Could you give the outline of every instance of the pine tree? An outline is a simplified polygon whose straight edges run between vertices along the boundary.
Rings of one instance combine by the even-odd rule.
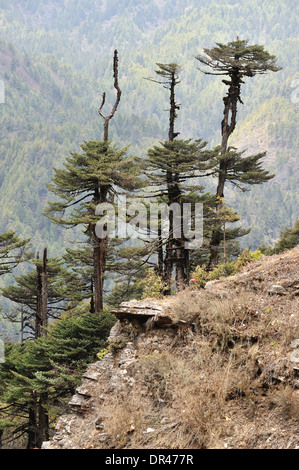
[[[3,440],[6,445],[27,435],[27,449],[40,448],[43,441],[48,440],[50,424],[59,415],[63,414],[66,409],[66,403],[74,393],[76,387],[80,382],[84,371],[88,363],[95,360],[97,353],[103,348],[107,347],[107,337],[116,319],[107,311],[103,311],[101,316],[96,316],[87,311],[75,310],[62,316],[48,327],[48,334],[33,341],[27,339],[23,346],[17,344],[7,345],[5,353],[7,359],[0,369],[0,428],[3,432]]]
[[[19,263],[28,259],[29,255],[26,250],[29,248],[29,243],[30,239],[21,240],[13,231],[9,231],[0,235],[0,275],[2,275],[12,271]]]
[[[48,202],[48,207],[44,213],[55,223],[66,227],[83,226],[93,248],[93,270],[95,309],[97,313],[103,308],[103,275],[105,268],[105,260],[103,246],[104,236],[98,238],[95,231],[99,217],[95,214],[97,206],[102,203],[113,201],[113,195],[119,190],[135,190],[138,170],[133,158],[126,156],[126,149],[119,150],[109,142],[101,141],[89,141],[82,145],[83,154],[73,153],[64,165],[64,169],[54,169],[53,183],[48,185],[50,191],[60,198],[60,202]]]
[[[46,259],[44,255],[42,260],[37,256],[35,260],[31,259],[31,270],[27,273],[19,276],[15,276],[16,285],[10,285],[1,289],[1,292],[4,297],[17,304],[20,307],[14,313],[6,314],[11,321],[17,321],[21,310],[23,315],[23,323],[26,335],[32,336],[37,338],[43,335],[48,323],[48,318],[55,318],[70,299],[66,294],[64,287],[65,280],[69,275],[59,258],[52,258]],[[46,284],[42,278],[47,275]],[[45,262],[46,264],[46,273],[45,270]]]
[[[281,231],[280,237],[279,239],[274,246],[273,251],[273,253],[282,253],[282,252],[293,248],[299,244],[299,218],[295,223],[293,227],[289,228],[286,227],[285,229]]]
[[[178,203],[180,207],[180,213],[179,220],[175,220],[171,211],[169,214],[169,235],[166,241],[161,239],[160,246],[166,245],[166,254],[164,258],[164,274],[163,278],[169,287],[172,268],[174,264],[176,271],[176,284],[179,291],[188,284],[189,278],[189,249],[184,248],[187,239],[183,229],[183,203],[190,203],[193,211],[195,203],[212,202],[212,198],[207,195],[202,195],[203,187],[192,183],[193,179],[197,180],[199,177],[203,176],[206,171],[214,165],[214,153],[205,149],[206,143],[201,140],[192,141],[190,140],[182,140],[166,141],[148,150],[148,157],[144,164],[146,168],[145,172],[154,188],[154,193],[160,202],[166,202],[170,208],[173,203]],[[181,229],[181,238],[174,237],[174,224]],[[168,178],[171,174],[171,180]]]
[[[175,203],[179,203],[181,208],[181,215],[179,220],[174,220],[173,213],[169,210],[169,235],[166,241],[161,238],[161,222],[158,228],[157,240],[158,246],[158,272],[167,286],[165,294],[169,294],[173,266],[176,270],[176,286],[180,290],[187,286],[189,275],[189,250],[184,248],[186,240],[183,235],[179,238],[174,238],[174,223],[183,228],[183,219],[182,204],[189,202],[194,203],[203,201],[199,195],[203,187],[190,185],[192,178],[199,178],[206,171],[214,166],[215,152],[204,150],[207,143],[199,139],[194,141],[188,140],[174,140],[180,133],[175,131],[174,126],[180,106],[176,101],[175,92],[176,85],[180,83],[179,76],[181,69],[177,64],[158,64],[157,74],[162,80],[149,79],[162,85],[169,90],[169,119],[168,140],[148,150],[148,157],[144,164],[145,172],[155,189],[153,194],[157,197],[160,202],[166,202],[169,207]],[[163,254],[163,246],[166,246],[166,255]]]
[[[236,150],[232,147],[228,147],[228,141],[236,126],[237,108],[238,102],[243,103],[241,96],[241,85],[244,83],[243,78],[248,77],[252,77],[258,74],[264,74],[270,71],[276,72],[281,69],[276,63],[276,57],[265,51],[263,46],[255,45],[249,46],[247,40],[238,40],[225,44],[217,43],[217,46],[211,49],[204,48],[205,55],[197,55],[196,59],[209,69],[202,70],[205,74],[212,75],[227,76],[228,78],[221,81],[228,86],[228,90],[227,94],[223,99],[224,104],[223,119],[221,125],[221,131],[222,137],[218,170],[218,183],[216,193],[216,197],[223,198],[225,184],[228,179],[231,181],[241,181],[248,184],[261,184],[274,176],[262,170],[260,161],[264,154],[260,154],[254,157],[243,159],[240,154],[229,150]],[[219,245],[221,240],[221,230],[218,228],[213,231],[212,239],[210,243],[210,256],[209,267],[212,269],[217,264],[218,260]],[[236,180],[229,174],[234,172],[236,164],[238,179]]]
[[[162,80],[151,79],[153,78],[148,79],[163,86],[165,88],[169,90],[169,118],[168,139],[171,143],[179,134],[179,132],[175,132],[174,127],[175,121],[177,117],[177,110],[179,110],[180,106],[176,101],[175,96],[175,87],[180,83],[179,76],[181,69],[179,65],[175,63],[165,64],[157,63],[158,68],[155,72]],[[173,225],[172,215],[170,213],[169,222],[169,239],[167,243],[167,249],[168,247],[167,256],[163,262],[163,242],[161,234],[161,226],[158,227],[158,264],[159,274],[167,285],[168,287],[164,294],[170,294],[170,285],[173,266],[172,241],[171,242],[172,237]],[[169,196],[169,205],[170,203],[171,195],[173,184],[172,185],[173,175],[169,168],[166,173],[167,185]]]
[[[113,67],[114,71],[114,85],[117,91],[117,97],[111,112],[106,117],[102,110],[105,103],[105,92],[98,112],[104,119],[104,141],[90,141],[80,145],[84,153],[78,154],[73,151],[62,169],[54,168],[54,175],[52,179],[52,184],[48,184],[49,190],[61,201],[55,202],[48,202],[48,207],[44,213],[55,223],[66,227],[77,226],[84,226],[85,232],[93,250],[93,275],[94,309],[97,314],[103,309],[103,276],[105,269],[108,239],[102,227],[100,235],[96,230],[98,217],[95,213],[98,205],[105,203],[113,204],[115,195],[119,190],[126,191],[133,191],[139,184],[138,177],[138,168],[133,158],[126,155],[127,148],[118,150],[108,139],[108,130],[109,122],[115,113],[120,100],[121,92],[118,83],[118,62],[117,51],[115,50]]]

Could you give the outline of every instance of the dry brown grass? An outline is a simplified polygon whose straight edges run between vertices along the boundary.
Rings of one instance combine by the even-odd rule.
[[[176,302],[171,304],[171,315],[177,320],[184,320],[194,323],[198,332],[209,338],[222,350],[232,347],[239,342],[251,344],[257,341],[261,344],[265,340],[264,346],[270,343],[277,346],[280,350],[288,348],[292,339],[299,337],[299,323],[298,319],[299,303],[299,298],[282,298],[267,296],[261,293],[249,292],[242,289],[238,292],[229,292],[222,294],[213,293],[202,290],[191,292],[187,291],[176,297]]]
[[[171,298],[161,300],[165,313],[175,320],[181,320],[193,324],[193,328],[180,336],[174,330],[151,330],[138,335],[137,359],[129,372],[134,378],[134,387],[116,389],[105,398],[105,413],[107,417],[103,425],[108,436],[106,445],[112,448],[157,448],[180,449],[203,448],[268,448],[293,447],[299,444],[299,390],[291,387],[296,374],[289,365],[290,344],[293,339],[299,338],[298,303],[299,298],[292,294],[293,286],[297,286],[298,249],[295,252],[264,259],[246,268],[237,276],[217,282],[211,291],[202,289],[196,291],[188,289]],[[269,285],[278,281],[289,291],[285,296],[271,296],[266,293]]]
[[[296,421],[299,421],[299,391],[294,389],[288,385],[284,386],[282,385],[277,389],[271,391],[268,396],[269,404],[270,408],[277,407],[286,418]]]
[[[105,422],[105,428],[113,438],[113,447],[139,448],[153,445],[157,448],[225,448],[228,437],[234,434],[236,423],[227,416],[231,401],[241,399],[250,401],[255,378],[254,360],[245,362],[244,351],[237,348],[225,354],[221,350],[214,351],[207,340],[198,334],[191,345],[184,348],[184,355],[179,354],[176,350],[140,356],[136,368],[135,377],[138,381],[133,393],[122,397],[111,396],[111,402],[104,407],[110,418]],[[146,430],[149,426],[156,430],[152,434],[147,434]],[[255,352],[253,347],[247,358],[254,358]],[[163,424],[163,420],[173,425],[169,426]],[[251,399],[250,407],[254,408],[254,403]]]
[[[110,404],[109,433],[113,437],[113,446],[131,448],[184,448],[267,447],[273,428],[273,420],[282,418],[295,423],[299,416],[298,393],[286,383],[279,385],[267,380],[265,365],[269,364],[278,367],[280,358],[288,352],[292,339],[299,337],[297,299],[268,297],[258,292],[249,292],[241,289],[235,296],[222,292],[215,295],[203,290],[182,292],[172,300],[168,313],[175,319],[188,321],[195,325],[195,330],[188,340],[178,340],[170,347],[151,348],[149,344],[140,351],[134,374],[136,385],[132,394],[124,396],[126,401],[113,399]],[[261,414],[265,420],[265,427],[259,422]],[[146,427],[152,427],[155,431],[147,434]],[[134,430],[129,432],[133,422]]]
[[[109,447],[124,448],[131,442],[138,441],[140,442],[145,422],[146,424],[147,401],[146,399],[142,399],[136,389],[131,394],[119,392],[117,395],[113,394],[108,397],[105,402],[105,410],[106,418],[104,421],[104,427],[105,431],[109,436]]]

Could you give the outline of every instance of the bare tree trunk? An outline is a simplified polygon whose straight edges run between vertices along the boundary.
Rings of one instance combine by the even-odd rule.
[[[94,309],[95,313],[99,313],[103,308],[103,277],[107,246],[103,237],[98,238],[95,233],[95,226],[91,226],[92,231],[93,251],[94,286],[93,284],[94,294],[94,307],[91,303],[91,308],[95,308]],[[117,93],[116,99],[111,111],[108,115],[103,114],[103,109],[106,99],[106,95],[104,91],[102,98],[102,102],[98,110],[99,113],[104,120],[104,129],[103,138],[104,142],[108,142],[109,136],[109,124],[117,109],[121,98],[121,90],[118,83],[118,54],[116,49],[114,52],[113,67],[114,87]],[[106,201],[108,192],[108,187],[102,188],[101,187],[100,181],[95,189],[94,203],[98,204]]]
[[[173,141],[174,139],[174,124],[176,116],[176,112],[175,93],[175,77],[173,72],[172,74],[170,88],[170,107],[169,126],[169,141]]]
[[[40,393],[38,401],[37,397],[37,393],[32,391],[33,403],[29,410],[29,423],[28,444],[28,448],[40,448],[44,440],[48,440],[49,434],[49,424],[48,413],[45,406],[47,402],[47,392]],[[36,268],[37,274],[37,305],[36,318],[35,335],[36,339],[48,335],[46,330],[48,323],[48,310],[47,306],[48,300],[47,277],[47,248],[44,248],[42,264],[37,264]],[[36,259],[39,260],[39,253],[37,253]]]
[[[162,280],[163,278],[164,280],[164,272],[163,253],[163,248],[162,231],[161,222],[162,224],[161,218],[161,214],[159,211],[158,216],[158,274]]]
[[[189,274],[190,276],[189,269],[190,269],[189,262],[189,250],[185,249],[185,239],[183,231],[184,227],[183,220],[183,208],[181,207],[180,223],[181,233],[181,238],[176,240],[175,239],[177,247],[176,252],[176,284],[178,291],[185,289],[188,284],[189,280]]]
[[[171,295],[171,279],[173,267],[173,214],[169,212],[169,227],[168,238],[166,246],[166,250],[164,264],[164,282],[167,286],[164,291],[164,295]],[[172,196],[173,184],[172,180],[173,176],[171,172],[167,170],[166,180],[167,178],[168,196],[168,204],[170,205],[172,200]]]
[[[24,314],[23,305],[21,308],[21,334],[20,343],[22,347],[24,343]]]
[[[35,334],[35,339],[46,335],[46,330],[48,323],[47,300],[47,250],[45,247],[43,257],[43,263],[41,264],[37,263],[36,269],[37,281],[37,307],[36,311]],[[36,259],[39,260],[39,254],[37,251]]]
[[[171,277],[173,269],[174,261],[177,256],[176,251],[174,248],[175,242],[174,244],[173,233],[174,226],[173,217],[173,213],[169,212],[169,235],[168,242],[166,246],[164,283],[165,282],[168,288],[164,291],[165,295],[170,295],[171,291]],[[173,141],[178,134],[174,132],[174,126],[175,120],[177,116],[176,111],[178,108],[177,104],[175,100],[175,88],[176,82],[175,73],[174,70],[171,74],[170,89],[170,102],[169,125],[169,141]],[[168,204],[170,205],[174,202],[176,202],[176,190],[175,185],[174,174],[168,169],[166,176],[168,195]]]
[[[37,416],[37,400],[36,393],[34,390],[31,394],[32,398],[32,402],[29,408],[28,430],[28,434],[27,449],[33,449],[38,447]]]
[[[41,278],[41,323],[42,327],[41,332],[41,336],[45,336],[48,334],[47,333],[46,329],[48,325],[48,311],[47,307],[48,299],[47,278],[47,248],[45,248],[44,251],[43,258],[43,262]]]
[[[36,447],[41,448],[43,442],[49,440],[49,419],[48,412],[46,408],[47,400],[48,400],[48,396],[47,392],[43,392],[45,393],[40,393],[40,395],[39,400],[37,405],[38,417],[38,432],[36,442]]]
[[[94,239],[93,257],[94,273],[94,307],[95,313],[99,313],[103,308],[103,251],[102,240],[95,236]]]
[[[91,292],[90,309],[90,313],[95,313],[94,295],[94,284],[92,279],[91,281]]]
[[[173,217],[171,213],[169,216],[169,233],[167,242],[166,247],[166,251],[164,263],[164,283],[166,284],[166,288],[164,291],[164,295],[170,295],[171,293],[171,279],[173,267]]]
[[[221,125],[222,138],[221,147],[221,154],[224,154],[228,152],[228,139],[233,132],[236,126],[237,106],[238,101],[242,102],[240,96],[240,91],[241,83],[245,83],[241,79],[238,69],[237,68],[231,76],[231,81],[223,80],[225,84],[229,85],[228,93],[223,99],[224,104],[223,119]],[[219,247],[222,238],[221,231],[221,227],[220,225],[213,230],[210,245],[210,257],[208,267],[209,271],[217,266],[219,258]],[[225,158],[220,161],[219,170],[218,183],[216,193],[216,197],[223,199],[224,197],[224,189],[227,176],[227,162]],[[216,210],[220,210],[222,205],[222,201],[216,205]]]
[[[41,265],[38,264],[39,257],[39,253],[38,251],[36,256],[37,262],[36,269],[37,291],[37,303],[35,321],[35,337],[36,339],[40,337],[41,336],[42,318],[42,269]]]
[[[108,115],[104,115],[103,111],[104,103],[105,105],[106,96],[105,92],[103,93],[102,98],[102,102],[98,110],[99,114],[103,117],[104,121],[104,134],[103,139],[104,141],[108,141],[109,123],[110,121],[113,117],[118,107],[121,97],[121,90],[119,86],[118,79],[118,54],[116,49],[114,52],[113,67],[114,87],[116,90],[117,94],[116,99],[111,111]]]

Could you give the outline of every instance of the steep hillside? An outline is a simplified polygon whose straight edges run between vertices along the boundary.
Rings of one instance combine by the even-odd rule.
[[[230,448],[239,449],[294,449],[299,447],[299,314],[298,304],[299,282],[298,274],[299,260],[299,247],[278,256],[266,257],[249,264],[237,275],[207,284],[205,289],[187,290],[176,296],[162,301],[153,299],[124,303],[115,311],[118,321],[111,330],[109,351],[101,351],[98,362],[89,366],[75,394],[69,404],[70,412],[58,420],[54,436],[42,446],[47,449],[91,449],[135,448],[164,449]]]
[[[266,49],[277,55],[279,64],[284,68],[281,72],[248,80],[242,90],[244,106],[239,106],[237,127],[234,139],[240,148],[247,148],[251,153],[257,149],[269,151],[266,163],[277,175],[270,183],[254,189],[247,195],[239,194],[233,188],[226,192],[230,202],[240,213],[245,224],[252,226],[252,231],[241,243],[255,248],[261,243],[273,243],[283,226],[291,226],[299,216],[296,187],[294,160],[297,156],[298,121],[296,115],[298,104],[292,97],[296,92],[294,82],[298,74],[295,6],[293,0],[272,0],[248,2],[244,0],[206,1],[201,2],[176,0],[142,2],[138,0],[107,1],[83,0],[77,1],[53,0],[49,1],[19,0],[14,2],[2,1],[0,12],[1,35],[5,41],[17,47],[20,52],[4,52],[0,72],[5,84],[7,100],[2,104],[1,173],[2,188],[0,196],[4,214],[1,229],[13,228],[26,236],[32,234],[39,243],[48,244],[54,254],[62,248],[57,243],[57,227],[51,227],[40,212],[46,197],[45,183],[50,180],[52,164],[61,163],[69,151],[76,149],[82,140],[101,136],[101,126],[97,112],[102,91],[112,92],[111,61],[114,47],[119,50],[120,84],[123,92],[121,105],[111,127],[111,136],[119,145],[132,144],[131,151],[142,156],[154,142],[167,137],[167,95],[162,88],[143,79],[154,76],[155,62],[177,62],[183,66],[182,79],[177,96],[181,104],[177,125],[182,137],[204,138],[211,146],[219,143],[224,87],[219,77],[205,76],[197,70],[198,64],[193,57],[205,47],[232,40],[239,35],[253,43],[264,44]],[[38,191],[27,189],[33,181],[38,181]],[[9,54],[13,54],[16,60],[11,68]],[[20,67],[17,61],[26,62]],[[35,157],[28,160],[27,154]]]

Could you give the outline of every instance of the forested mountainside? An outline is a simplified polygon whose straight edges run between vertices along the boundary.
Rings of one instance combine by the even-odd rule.
[[[1,1],[0,10],[0,369],[0,447],[50,448],[56,420],[67,411],[70,397],[76,413],[87,412],[91,425],[81,431],[88,441],[71,440],[71,422],[76,435],[82,421],[58,419],[54,440],[62,448],[157,446],[209,448],[218,447],[296,447],[298,439],[298,245],[299,241],[298,182],[298,124],[299,82],[297,54],[297,2],[293,0],[212,1],[178,0],[48,0]],[[102,402],[106,391],[110,398],[104,403],[106,416],[94,416],[89,405],[94,396]],[[112,390],[125,392],[123,379],[130,389],[126,410],[114,402]],[[149,435],[157,429],[166,435],[155,443]],[[162,304],[169,305],[171,312],[160,315]],[[98,387],[99,369],[107,379]],[[163,203],[164,211],[157,213],[157,203]],[[131,376],[131,365],[136,368],[136,377]],[[99,219],[107,208],[108,218]],[[83,385],[77,389],[83,373]]]
[[[100,100],[99,85],[96,80],[89,79],[82,72],[72,70],[70,66],[61,64],[54,56],[48,56],[38,61],[32,59],[16,50],[13,46],[2,41],[0,45],[0,73],[5,83],[5,104],[2,104],[0,153],[1,183],[1,232],[10,228],[26,237],[32,237],[37,246],[49,245],[52,254],[61,253],[61,248],[67,241],[57,237],[58,229],[41,213],[48,195],[46,185],[51,179],[53,166],[59,166],[70,151],[78,150],[79,144],[86,140],[102,138],[102,123],[97,112]],[[143,126],[146,130],[145,135],[157,136],[157,125],[152,125],[145,119],[141,119],[138,124],[140,134]],[[131,126],[130,117],[123,117],[122,122],[123,129],[127,129]],[[61,238],[69,234],[61,233]]]
[[[113,97],[111,76],[113,49],[117,48],[119,52],[120,85],[123,93],[119,110],[111,126],[110,137],[120,145],[131,144],[131,152],[143,156],[151,145],[167,136],[167,97],[162,87],[143,79],[155,75],[156,62],[175,62],[183,66],[182,79],[176,94],[181,106],[176,126],[181,137],[204,138],[210,147],[219,143],[224,86],[220,77],[206,76],[198,70],[199,64],[193,57],[205,47],[212,47],[215,43],[233,40],[238,36],[252,43],[262,44],[277,57],[282,68],[280,72],[247,80],[242,89],[243,105],[239,104],[237,124],[233,144],[240,149],[248,148],[249,152],[268,150],[264,165],[277,175],[273,180],[242,195],[234,189],[227,193],[228,202],[241,214],[243,226],[251,226],[252,230],[240,243],[255,248],[261,243],[272,244],[285,226],[292,226],[298,216],[296,188],[298,135],[296,91],[294,81],[298,75],[295,0],[257,1],[204,1],[200,2],[175,0],[162,2],[118,1],[2,1],[0,13],[1,34],[0,73],[5,85],[6,101],[1,106],[1,189],[1,231],[13,228],[16,232],[33,237],[35,245],[47,244],[52,254],[58,253],[69,235],[61,232],[40,214],[47,197],[46,183],[51,180],[52,166],[58,164],[85,139],[101,138],[102,124],[97,112],[103,91],[107,91],[107,101]],[[213,183],[200,181],[207,186]]]

